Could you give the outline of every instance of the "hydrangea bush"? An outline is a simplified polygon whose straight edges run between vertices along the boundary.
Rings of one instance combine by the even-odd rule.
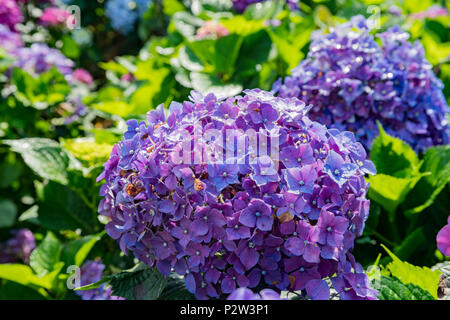
[[[430,63],[426,60],[423,46],[418,42],[412,43],[408,41],[409,35],[396,26],[376,36],[382,41],[380,46],[372,35],[368,22],[361,16],[355,16],[350,22],[339,25],[329,33],[317,36],[313,39],[308,56],[292,71],[292,75],[276,82],[272,90],[282,97],[296,97],[314,106],[309,114],[311,118],[331,127],[354,132],[357,138],[368,149],[378,133],[377,121],[379,121],[388,133],[405,141],[420,153],[431,146],[450,143],[449,115],[450,111],[442,92],[443,84],[434,74]]]
[[[173,271],[185,277],[187,289],[200,299],[224,297],[239,287],[253,288],[262,283],[275,290],[301,291],[313,299],[327,299],[330,291],[324,278],[330,278],[343,299],[373,299],[376,293],[369,288],[369,280],[351,254],[355,238],[361,235],[369,212],[369,201],[365,198],[368,186],[364,178],[365,173],[375,174],[375,167],[366,158],[364,148],[351,133],[330,129],[307,118],[309,107],[296,98],[276,98],[271,93],[256,89],[244,91],[244,95],[218,100],[212,93],[204,97],[193,90],[189,101],[171,104],[167,118],[162,105],[147,114],[147,121],[129,120],[123,141],[116,144],[97,181],[106,180],[100,191],[102,198],[98,212],[109,219],[105,229],[108,235],[117,240],[123,252],[133,251],[136,257],[150,266],[156,266],[166,277]]]

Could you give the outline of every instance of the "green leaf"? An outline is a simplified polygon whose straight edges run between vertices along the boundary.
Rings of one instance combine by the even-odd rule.
[[[434,202],[436,198],[450,181],[450,146],[440,146],[429,148],[426,153],[420,169],[421,172],[430,172],[431,174],[420,180],[408,196],[408,204],[414,207],[404,212],[407,214],[416,214],[431,206]]]
[[[25,106],[30,106],[36,109],[41,110],[48,108],[48,107],[64,101],[70,91],[70,87],[62,74],[54,67],[48,71],[41,74],[36,78],[21,69],[15,68],[12,70],[11,83],[18,89],[14,92],[14,96]]]
[[[226,74],[230,76],[234,73],[236,61],[238,57],[239,51],[243,42],[243,37],[236,34],[232,34],[227,36],[222,37],[216,40],[214,50],[215,51],[214,60],[215,70],[216,74]]]
[[[203,94],[213,93],[219,98],[224,98],[239,94],[243,90],[242,85],[235,83],[231,83],[225,84],[221,83],[220,79],[216,77],[207,74],[201,73],[196,73],[192,72],[190,76],[192,81],[193,88]]]
[[[156,300],[161,294],[167,283],[167,279],[162,274],[158,272],[156,268],[150,268],[141,263],[129,270],[121,272],[112,276],[110,283],[114,295],[122,297],[128,300]]]
[[[385,267],[393,276],[398,278],[402,283],[407,284],[412,284],[419,287],[424,290],[428,291],[436,300],[441,272],[437,270],[433,271],[427,267],[420,267],[412,265],[407,262],[402,261],[389,250],[386,246],[382,245],[384,249],[389,255],[392,259],[394,260]]]
[[[391,277],[382,276],[379,280],[377,289],[379,293],[378,298],[380,300],[435,300],[431,294],[425,290],[421,288],[410,283],[406,285],[401,282],[398,278],[394,277],[390,278]]]
[[[63,45],[61,49],[61,50],[66,57],[73,59],[77,59],[80,55],[81,51],[77,44],[70,35],[64,35],[62,39],[62,43]]]
[[[132,114],[134,107],[133,105],[129,104],[125,101],[119,100],[115,100],[117,101],[106,101],[95,104],[91,106],[95,109],[106,112],[113,115],[117,115],[123,117],[127,116]]]
[[[79,287],[74,289],[76,291],[83,291],[95,289],[99,288],[102,284],[109,283],[113,276],[105,276],[100,280],[94,283]]]
[[[0,300],[45,300],[45,297],[39,293],[35,290],[12,281],[8,281],[0,286]]]
[[[58,239],[49,231],[46,236],[36,249],[33,250],[30,256],[30,265],[38,276],[41,277],[45,275],[54,270],[56,265],[59,264],[62,246]]]
[[[179,49],[179,54],[178,58],[180,62],[181,66],[190,71],[199,72],[203,71],[204,67],[203,63],[200,60],[193,52],[189,47],[183,46]]]
[[[196,17],[185,11],[180,11],[182,12],[177,12],[173,15],[171,23],[173,23],[173,27],[181,34],[186,38],[189,38],[195,35],[197,29],[203,25],[203,20]]]
[[[4,159],[0,165],[0,177],[2,177],[0,180],[0,188],[4,188],[9,187],[12,183],[18,179],[22,171],[22,165],[17,160],[15,154],[10,154]]]
[[[273,19],[279,12],[283,10],[283,5],[284,5],[282,1],[263,1],[265,2],[256,3],[249,5],[244,12],[244,16],[249,20]]]
[[[408,260],[411,256],[417,249],[419,247],[427,242],[427,238],[423,229],[424,228],[420,227],[415,230],[407,235],[405,239],[403,239],[402,243],[394,249],[394,253],[400,258],[404,260]]]
[[[159,300],[195,300],[195,296],[189,292],[186,288],[185,284],[184,277],[171,273],[168,279],[167,284],[158,299]]]
[[[0,264],[0,278],[12,281],[31,288],[35,289],[44,288],[49,290],[52,289],[56,274],[54,273],[50,273],[43,277],[38,277],[34,274],[32,269],[28,266],[20,264]]]
[[[82,197],[68,187],[51,181],[46,184],[39,186],[40,190],[38,194],[38,202],[39,208],[38,213],[39,217],[39,221],[42,226],[51,230],[74,230],[80,228],[90,233],[94,231],[97,224],[96,218],[93,212],[93,208],[88,207]]]
[[[260,30],[246,36],[245,37],[239,52],[239,56],[236,62],[236,73],[239,75],[254,75],[257,65],[262,65],[271,58],[271,53],[273,52],[274,46],[271,39],[266,31],[267,30]]]
[[[411,148],[410,146],[401,140],[386,134],[381,125],[379,125],[379,136],[374,141],[370,153],[370,157],[377,169],[378,173],[400,178],[409,178],[417,170],[419,163],[418,157]]]
[[[101,238],[104,232],[97,235],[92,235],[86,236],[80,239],[74,240],[64,246],[61,255],[61,260],[65,262],[67,266],[74,265],[81,266],[89,254],[91,250],[94,246]]]
[[[0,199],[0,228],[8,228],[14,225],[17,214],[17,208],[15,204],[9,200],[5,199]]]
[[[420,174],[414,177],[408,178],[399,178],[384,174],[376,174],[378,175],[366,177],[370,184],[369,193],[368,192],[369,197],[375,201],[388,211],[388,212],[393,213],[404,200],[409,192],[413,189],[417,182],[421,179],[424,174]]]
[[[61,147],[58,143],[52,140],[43,138],[24,138],[26,139],[12,140],[3,140],[3,143],[9,145],[14,152],[20,153],[27,165],[37,174],[42,178],[52,180],[64,184],[68,183],[67,174],[67,170],[69,166],[70,159],[66,152]]]

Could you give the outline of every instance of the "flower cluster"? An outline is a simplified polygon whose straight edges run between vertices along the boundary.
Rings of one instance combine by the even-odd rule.
[[[80,272],[81,279],[80,280],[80,285],[83,286],[91,284],[100,281],[102,277],[105,267],[101,260],[88,260],[82,265]],[[112,295],[112,291],[110,286],[106,286],[106,284],[102,284],[99,288],[88,290],[80,290],[75,292],[84,300],[125,300],[124,298],[115,296]]]
[[[26,264],[30,263],[29,262],[29,258],[31,253],[36,247],[34,235],[30,230],[26,229],[20,229],[13,232],[13,236],[6,243],[0,244],[0,263],[12,263],[20,261]]]
[[[212,20],[211,20],[204,22],[203,26],[198,29],[196,33],[196,38],[200,40],[202,39],[209,38],[217,39],[221,37],[229,35],[229,32],[227,28],[221,24]]]
[[[446,256],[450,257],[450,215],[448,218],[448,224],[441,229],[437,236],[436,240],[438,249]]]
[[[61,8],[55,7],[50,7],[45,9],[39,19],[39,23],[44,26],[48,27],[49,26],[56,26],[67,23],[68,22],[72,22],[69,20],[73,18],[71,14],[67,11]]]
[[[83,83],[87,85],[91,85],[93,82],[93,78],[91,74],[86,70],[81,68],[78,68],[74,70],[72,74],[72,79],[81,83]]]
[[[424,55],[424,50],[419,42],[412,43],[408,41],[409,35],[396,26],[378,35],[382,42],[381,46],[375,41],[367,22],[362,16],[356,16],[349,22],[338,26],[328,34],[320,35],[312,41],[308,57],[300,63],[284,81],[279,80],[274,84],[273,91],[278,93],[280,97],[296,97],[314,106],[309,114],[311,118],[322,123],[339,129],[352,131],[365,147],[369,148],[378,133],[377,121],[379,121],[388,133],[408,142],[418,153],[433,145],[446,144],[450,143],[450,133],[448,117],[450,110],[442,92],[443,84],[434,74]]]
[[[233,6],[235,10],[241,13],[250,5],[266,1],[267,0],[233,0]],[[298,10],[299,8],[299,0],[286,0],[286,2],[291,10]]]
[[[167,118],[162,105],[147,114],[147,122],[129,121],[123,140],[115,146],[97,181],[106,180],[100,191],[103,198],[99,204],[99,213],[110,219],[105,228],[108,235],[117,240],[126,255],[131,250],[137,258],[150,266],[155,265],[166,277],[172,271],[185,276],[187,289],[201,299],[226,296],[239,287],[255,288],[261,283],[278,290],[304,290],[307,294],[309,286],[319,288],[308,295],[313,299],[324,299],[329,295],[328,284],[322,279],[334,276],[337,285],[345,291],[345,297],[360,298],[374,298],[374,292],[367,287],[368,279],[350,254],[355,238],[361,235],[369,212],[369,201],[365,198],[368,186],[364,178],[365,173],[375,174],[374,164],[367,160],[363,146],[356,141],[353,133],[330,130],[305,116],[310,108],[296,98],[288,99],[274,97],[271,93],[256,89],[244,91],[244,95],[218,100],[212,93],[204,97],[196,91],[191,92],[190,101],[171,104]]]
[[[14,54],[18,48],[22,47],[23,43],[19,34],[10,30],[7,26],[0,24],[0,47],[6,50],[7,53]]]
[[[234,291],[228,296],[227,300],[283,300],[280,298],[280,294],[275,291],[271,289],[264,289],[258,293],[253,293],[252,289],[244,288],[239,288]]]
[[[16,24],[21,23],[23,20],[23,16],[19,7],[15,0],[4,0],[0,1],[0,25],[4,25],[8,26],[11,30],[15,31],[16,29]]]
[[[112,28],[124,34],[128,34],[133,31],[134,27],[136,23],[143,15],[148,9],[151,2],[151,0],[109,0],[106,4],[106,16],[110,19]]]
[[[49,70],[54,66],[65,76],[72,74],[72,70],[74,65],[73,61],[65,57],[59,50],[48,47],[46,44],[40,43],[34,43],[29,47],[24,47],[17,50],[17,59],[14,65],[17,67],[27,71],[32,74],[40,74]]]

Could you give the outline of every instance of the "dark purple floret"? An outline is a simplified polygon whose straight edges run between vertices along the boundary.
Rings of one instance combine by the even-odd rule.
[[[315,34],[307,57],[292,71],[292,75],[276,82],[272,90],[282,97],[296,97],[314,106],[309,114],[310,118],[330,127],[353,132],[358,140],[369,150],[378,133],[377,120],[388,133],[403,140],[412,146],[415,151],[422,152],[432,145],[450,144],[450,131],[448,118],[450,111],[442,91],[444,85],[433,72],[431,64],[426,60],[423,46],[417,41],[413,43],[408,41],[409,35],[396,26],[376,36],[382,41],[380,46],[373,36],[366,20],[361,16],[355,16],[350,22],[339,25],[327,34]],[[363,159],[358,159],[358,166],[368,173],[374,170],[372,166],[364,163]]]

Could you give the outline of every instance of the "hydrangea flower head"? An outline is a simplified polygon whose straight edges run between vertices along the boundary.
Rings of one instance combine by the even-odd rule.
[[[28,265],[31,252],[36,248],[35,238],[32,232],[28,229],[20,229],[12,232],[13,236],[5,243],[0,245],[0,263],[12,263],[20,261]]]
[[[68,20],[72,18],[72,15],[67,11],[61,8],[55,7],[50,7],[45,9],[39,19],[39,23],[43,25],[44,26],[57,26],[63,24],[65,24]]]
[[[0,47],[1,47],[6,50],[7,53],[13,54],[15,53],[17,49],[23,46],[23,43],[19,34],[10,30],[6,25],[0,24]]]
[[[292,75],[276,82],[272,90],[282,97],[297,97],[313,106],[309,117],[328,126],[353,132],[357,138],[366,148],[370,148],[378,133],[377,121],[379,121],[388,133],[407,142],[419,153],[431,146],[450,143],[450,131],[448,117],[450,111],[442,91],[443,83],[434,75],[431,64],[426,60],[422,45],[418,42],[412,43],[408,41],[409,35],[396,26],[379,35],[382,45],[377,43],[371,33],[368,22],[361,16],[355,16],[350,22],[339,25],[327,34],[320,34],[313,37],[308,56],[292,71]]]
[[[17,59],[15,63],[16,67],[26,70],[32,74],[36,74],[38,75],[49,70],[54,66],[64,75],[71,75],[74,62],[63,55],[59,50],[48,47],[46,44],[38,43],[34,43],[29,47],[20,48],[17,52]]]
[[[15,0],[3,0],[1,1],[0,2],[0,25],[4,25],[8,26],[11,30],[15,31],[16,29],[16,24],[21,23],[23,20],[23,16],[21,11],[18,5]]]
[[[143,15],[148,9],[151,2],[151,0],[108,0],[106,4],[106,16],[110,19],[112,28],[124,34],[128,34],[133,31],[134,27],[136,23]]]
[[[190,101],[172,103],[167,114],[162,105],[147,114],[147,121],[129,120],[124,139],[115,146],[98,180],[107,180],[100,192],[103,197],[99,205],[99,213],[110,219],[105,228],[108,235],[117,240],[124,253],[132,251],[137,258],[150,266],[156,265],[160,272],[167,276],[173,271],[185,277],[186,287],[200,299],[224,297],[239,287],[254,288],[261,285],[277,290],[301,290],[312,299],[327,299],[330,291],[323,279],[349,272],[347,265],[355,238],[361,235],[369,208],[369,202],[365,197],[368,187],[364,179],[365,169],[357,164],[357,160],[366,161],[362,145],[349,133],[330,130],[307,117],[309,107],[296,98],[278,98],[267,92],[256,89],[244,91],[242,95],[219,100],[212,94],[204,95],[191,91]],[[356,293],[359,298],[372,297],[373,291]],[[355,269],[359,266],[352,260]]]
[[[436,239],[438,248],[445,256],[450,257],[450,215],[448,219],[448,224],[441,229],[438,234]]]
[[[101,260],[87,260],[82,266],[80,272],[81,279],[80,280],[80,285],[84,286],[100,281],[102,278],[105,267]],[[124,298],[115,296],[112,295],[112,291],[110,286],[106,286],[106,284],[102,284],[99,288],[88,290],[84,290],[74,291],[84,300],[125,300]]]

